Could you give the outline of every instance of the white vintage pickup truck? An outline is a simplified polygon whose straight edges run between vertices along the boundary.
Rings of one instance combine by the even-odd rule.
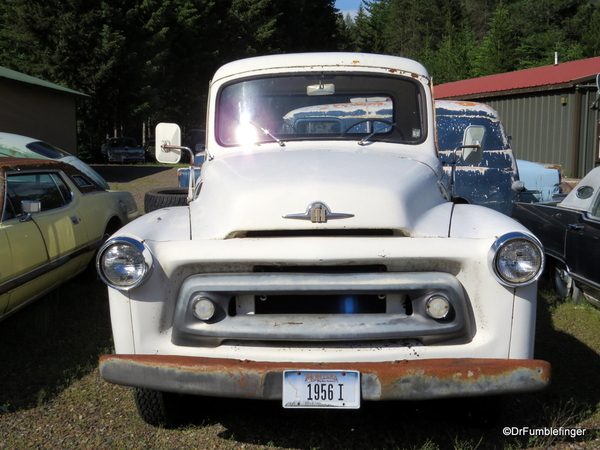
[[[115,354],[102,356],[99,371],[106,381],[134,387],[134,397],[142,418],[152,424],[170,424],[178,411],[179,394],[280,400],[285,408],[359,408],[363,401],[469,397],[536,391],[550,384],[550,364],[533,358],[537,281],[544,264],[544,253],[538,240],[516,221],[489,208],[452,202],[453,186],[443,184],[443,170],[437,153],[431,79],[420,63],[399,57],[350,53],[313,53],[257,57],[229,63],[216,72],[209,88],[206,158],[198,184],[190,186],[190,205],[155,210],[124,227],[103,246],[97,259],[98,272],[109,288]],[[162,124],[157,127],[157,159],[175,164],[184,150],[176,124]],[[465,132],[464,144],[456,149],[455,162],[466,164],[481,157],[476,134]],[[348,117],[336,117],[334,104],[345,104]],[[385,103],[386,109],[365,107],[378,102]]]

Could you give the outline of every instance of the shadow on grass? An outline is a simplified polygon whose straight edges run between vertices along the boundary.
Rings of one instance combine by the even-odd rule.
[[[57,395],[74,381],[95,370],[99,356],[112,346],[106,285],[83,274],[4,320],[0,324],[0,407],[11,412],[38,406]]]

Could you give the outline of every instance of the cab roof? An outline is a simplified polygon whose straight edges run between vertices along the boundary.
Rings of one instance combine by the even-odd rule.
[[[488,118],[499,120],[499,115],[496,110],[486,104],[477,102],[453,100],[435,100],[436,115],[467,116],[490,117]]]
[[[295,71],[344,70],[369,69],[387,70],[391,73],[404,73],[419,77],[429,78],[427,70],[419,63],[410,59],[395,56],[364,53],[334,52],[323,52],[319,53],[304,53],[269,55],[244,59],[231,62],[218,69],[212,80],[216,81],[236,75],[250,75],[254,72],[266,70],[281,71],[295,69]]]

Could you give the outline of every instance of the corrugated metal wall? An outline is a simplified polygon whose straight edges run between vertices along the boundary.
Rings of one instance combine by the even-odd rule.
[[[591,109],[598,97],[596,89],[570,89],[546,91],[516,96],[482,98],[477,100],[491,106],[499,112],[508,134],[512,137],[512,146],[518,158],[536,162],[562,165],[564,176],[581,178],[600,163],[599,135],[600,131],[600,103]]]
[[[600,102],[597,90],[586,89],[581,91],[580,125],[579,144],[580,157],[578,166],[581,176],[586,174],[600,163],[599,153],[600,137],[599,135],[600,131]]]
[[[574,135],[574,123],[573,119],[576,106],[574,89],[570,92],[562,90],[543,93],[530,94],[518,97],[507,97],[491,99],[484,101],[499,112],[508,134],[512,136],[512,145],[517,158],[537,162],[553,164],[560,164],[563,168],[565,175],[571,176],[573,172],[572,161],[572,151]]]

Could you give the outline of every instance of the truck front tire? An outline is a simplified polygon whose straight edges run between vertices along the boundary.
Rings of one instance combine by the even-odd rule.
[[[179,395],[145,388],[134,388],[133,391],[134,400],[140,417],[147,423],[154,426],[160,426],[168,428],[178,427],[182,422],[181,400]]]

